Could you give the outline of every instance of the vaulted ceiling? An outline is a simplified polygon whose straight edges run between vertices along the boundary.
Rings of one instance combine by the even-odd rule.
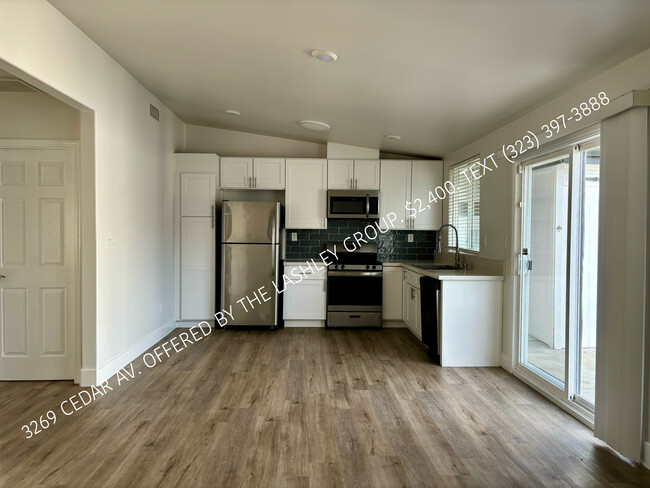
[[[650,47],[650,2],[605,0],[529,1],[394,0],[287,0],[241,1],[217,0],[51,0],[52,4],[111,55],[185,122],[305,140],[328,141],[372,147],[389,152],[442,156],[522,114],[572,86]],[[308,53],[316,47],[335,51],[340,57],[333,64],[314,60]],[[330,123],[333,129],[323,133],[308,131],[296,123],[305,118]],[[388,134],[401,134],[402,141],[389,142],[383,137]],[[239,110],[241,116],[226,116],[225,109]]]

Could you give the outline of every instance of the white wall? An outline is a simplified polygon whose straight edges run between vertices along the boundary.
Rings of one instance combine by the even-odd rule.
[[[613,99],[632,90],[642,90],[650,88],[650,49],[615,67],[567,91],[563,94],[516,120],[459,149],[444,157],[446,171],[454,164],[477,154],[484,156],[501,149],[503,144],[509,144],[521,137],[529,130],[539,133],[542,125],[561,114],[569,114],[571,108],[602,91],[606,92],[609,98]],[[499,169],[481,179],[481,256],[506,260],[506,278],[504,300],[503,366],[510,370],[514,363],[514,334],[515,320],[513,314],[513,308],[515,297],[515,272],[514,219],[519,215],[515,208],[515,170],[513,166],[501,159]],[[594,114],[579,123],[571,123],[559,136],[563,136],[597,121],[598,114]],[[646,439],[650,438],[650,427],[647,428]],[[650,405],[646,405],[646,409],[650,417]],[[650,387],[650,382],[646,379],[646,384]]]
[[[40,93],[0,93],[0,138],[11,139],[26,139],[75,140],[80,140],[80,118],[79,111],[46,94]]]
[[[292,157],[317,158],[326,157],[327,152],[325,144],[300,141],[289,139],[216,128],[193,125],[186,125],[186,143],[185,152],[215,153],[222,156]]]
[[[84,276],[84,352],[83,366],[86,371],[84,382],[95,381],[93,371],[117,357],[101,374],[107,374],[129,362],[136,351],[149,344],[165,331],[160,327],[174,317],[173,303],[172,168],[173,152],[184,147],[184,124],[128,73],[52,6],[44,0],[0,1],[0,67],[85,111],[82,115],[82,181],[87,182],[94,169],[95,193],[95,209],[92,208],[92,189],[84,185],[82,192],[82,247],[93,241],[96,231],[97,245],[94,260],[84,257],[84,273],[90,273],[96,264],[96,294],[92,293],[92,275]],[[87,301],[89,294],[96,296],[96,352],[88,341],[95,331],[87,313],[95,304]],[[149,102],[160,108],[160,123],[149,117]],[[115,236],[116,247],[108,250],[104,244],[108,235]],[[89,110],[94,112],[94,128],[83,125],[93,120]],[[94,132],[94,141],[83,137]],[[107,330],[112,338],[107,341]]]

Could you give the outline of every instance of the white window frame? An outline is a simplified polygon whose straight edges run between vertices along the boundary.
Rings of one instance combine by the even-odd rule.
[[[481,161],[479,154],[450,166],[448,175],[450,182],[454,185],[455,189],[454,193],[449,195],[448,210],[448,223],[457,228],[459,236],[464,235],[468,240],[459,239],[458,247],[465,252],[479,254],[480,248],[480,180],[472,178],[469,167]],[[470,203],[474,210],[478,209],[477,216],[472,215],[464,226],[470,225],[462,234],[456,204],[467,202],[469,211]],[[455,236],[453,232],[449,232],[447,242],[450,247],[455,246]],[[469,199],[464,199],[457,203],[459,189],[464,192],[464,196],[469,196]],[[476,243],[471,239],[473,232],[476,231]],[[473,226],[477,226],[476,230]]]

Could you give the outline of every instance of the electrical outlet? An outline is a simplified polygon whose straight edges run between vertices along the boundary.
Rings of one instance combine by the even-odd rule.
[[[291,235],[291,241],[295,241],[294,242],[298,240],[297,234],[296,232],[292,232]]]
[[[105,338],[107,343],[109,343],[111,339],[111,336],[110,329],[106,329],[105,334]]]
[[[113,236],[107,236],[106,241],[106,247],[110,249],[115,248],[115,237]]]
[[[161,301],[159,304],[159,313],[162,314],[163,310],[163,305]]]
[[[414,235],[412,234],[408,234],[407,238],[408,240],[408,242],[414,242]]]

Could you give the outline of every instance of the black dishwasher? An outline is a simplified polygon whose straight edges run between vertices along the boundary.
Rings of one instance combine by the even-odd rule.
[[[440,364],[440,360],[438,322],[438,309],[440,285],[440,281],[430,277],[424,276],[420,278],[421,310],[421,323],[422,341],[428,348],[428,354],[435,363]]]

